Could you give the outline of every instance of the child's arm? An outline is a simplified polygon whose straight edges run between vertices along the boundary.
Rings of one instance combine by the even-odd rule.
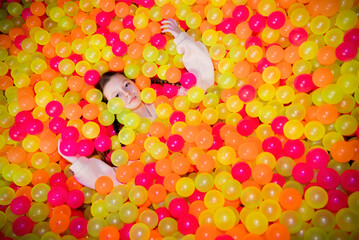
[[[169,32],[175,37],[174,42],[177,47],[177,51],[179,54],[183,54],[182,61],[188,72],[192,73],[196,76],[197,80],[197,86],[202,88],[205,91],[214,84],[214,69],[212,61],[210,57],[207,49],[204,44],[198,41],[195,42],[192,37],[185,32],[181,31],[177,23],[174,19],[168,19],[161,22],[164,23],[162,32]]]
[[[115,170],[104,162],[98,159],[94,158],[88,158],[81,156],[65,156],[60,150],[60,142],[59,140],[58,150],[59,154],[65,159],[72,163],[70,170],[74,171],[74,176],[77,181],[81,184],[85,186],[90,188],[95,189],[96,180],[102,176],[106,176],[110,177],[113,181],[113,185],[116,186],[120,184],[116,178]]]

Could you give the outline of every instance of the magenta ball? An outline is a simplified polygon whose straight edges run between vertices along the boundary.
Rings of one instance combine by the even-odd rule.
[[[155,90],[155,91],[157,95],[158,96],[163,95],[162,86],[163,85],[157,84],[151,84],[151,85],[150,87]]]
[[[131,240],[129,234],[129,233],[131,229],[134,224],[135,223],[131,223],[129,224],[125,224],[120,230],[120,239],[123,240]]]
[[[284,187],[282,186],[286,183],[286,179],[281,175],[277,173],[274,173],[272,178],[271,183],[275,183],[282,187]]]
[[[178,152],[182,150],[184,145],[184,139],[179,135],[175,134],[171,136],[170,136],[167,141],[167,146],[170,151],[174,152]]]
[[[27,21],[26,20],[29,16],[33,15],[30,9],[31,8],[24,8],[21,14],[21,16],[23,19],[23,20]]]
[[[226,34],[234,33],[237,25],[238,23],[232,18],[225,18],[217,27],[219,30]]]
[[[198,191],[200,190],[195,189],[195,190],[188,198],[189,202],[191,203],[195,201],[202,200],[204,200],[205,194],[207,193],[203,192]]]
[[[238,91],[238,95],[240,99],[244,102],[250,102],[255,99],[256,93],[256,91],[254,87],[250,85],[243,85]]]
[[[54,117],[54,118],[50,120],[49,124],[49,128],[53,133],[57,134],[61,133],[62,130],[66,127],[67,123],[63,118],[59,117]]]
[[[33,117],[31,113],[32,112],[26,111],[22,111],[18,113],[17,113],[15,117],[15,122],[18,123],[26,123],[28,121],[33,119]]]
[[[51,68],[56,71],[59,71],[59,63],[64,59],[58,56],[56,56],[52,58],[49,63]]]
[[[111,140],[109,136],[105,135],[99,135],[99,136],[95,138],[94,143],[95,149],[101,152],[103,152],[109,150],[111,147]]]
[[[274,64],[269,62],[267,59],[268,58],[263,58],[260,60],[259,61],[257,65],[257,70],[259,73],[263,73],[263,72],[266,68],[270,66],[274,66]]]
[[[265,28],[266,24],[266,18],[263,16],[259,14],[255,14],[251,17],[250,18],[248,23],[249,25],[249,27],[252,31],[257,33],[262,31]]]
[[[251,176],[251,168],[248,163],[244,162],[238,162],[233,166],[231,170],[231,175],[232,173],[233,178],[240,182],[244,182],[248,180]]]
[[[358,52],[358,48],[352,43],[350,42],[344,42],[337,46],[337,47],[335,52],[338,59],[339,60],[344,62],[353,60],[356,56]]]
[[[314,175],[314,170],[306,163],[298,163],[293,167],[292,174],[294,180],[300,183],[305,184],[303,183],[308,183],[313,179]]]
[[[16,218],[14,222],[12,224],[12,232],[18,236],[23,236],[27,234],[32,232],[34,225],[33,221],[28,217],[26,216],[21,216],[17,218]]]
[[[31,135],[37,135],[41,133],[43,131],[44,127],[43,123],[38,119],[32,119],[27,122],[25,126],[27,133]]]
[[[278,134],[283,135],[283,128],[285,124],[288,120],[288,118],[284,116],[279,116],[275,118],[274,118],[271,124],[271,129],[272,129],[274,133]]]
[[[73,190],[69,192],[68,191],[66,203],[70,208],[74,209],[78,208],[82,206],[84,202],[84,194],[79,190]]]
[[[154,182],[154,178],[151,174],[144,172],[140,172],[142,173],[137,174],[135,178],[135,185],[139,185],[142,186],[148,190],[153,184]]]
[[[326,167],[330,159],[329,154],[323,149],[319,148],[316,148],[312,149],[307,152],[306,159],[308,164],[315,169],[321,169]]]
[[[24,35],[19,35],[17,36],[16,36],[14,40],[14,44],[16,47],[17,48],[21,50],[22,50],[22,44],[23,40],[24,40],[28,37]]]
[[[81,156],[88,156],[92,154],[95,148],[94,149],[94,145],[92,141],[88,139],[83,139],[78,142],[78,154]]]
[[[340,178],[340,182],[343,188],[349,192],[354,192],[359,191],[359,171],[354,169],[348,169],[341,174]]]
[[[247,20],[249,16],[249,12],[248,8],[244,5],[239,5],[235,7],[232,13],[232,16],[235,21],[239,23],[243,22]]]
[[[186,200],[182,198],[174,198],[170,203],[168,209],[172,217],[176,218],[177,219],[183,215],[184,214],[188,214],[189,210],[189,206]]]
[[[52,186],[57,183],[66,183],[67,180],[67,176],[62,172],[57,172],[59,173],[55,173],[50,177],[49,182],[50,186]]]
[[[87,225],[88,221],[85,218],[81,217],[77,217],[72,220],[69,225],[69,233],[73,236],[77,238],[79,238],[84,237],[87,233]]]
[[[48,193],[47,198],[49,203],[54,207],[59,206],[65,203],[67,199],[67,192],[64,188],[60,187],[53,187]]]
[[[151,45],[157,48],[158,49],[163,49],[166,45],[167,41],[165,36],[159,33],[154,35],[153,35],[150,40]]]
[[[275,29],[279,29],[284,25],[285,21],[285,16],[282,12],[278,11],[274,11],[276,12],[272,12],[267,18],[267,24],[269,28]]]
[[[192,73],[188,73],[190,72],[186,73],[185,73],[181,76],[180,81],[182,87],[188,89],[189,89],[195,86],[197,82],[196,76]]]
[[[90,85],[96,85],[100,79],[101,77],[98,71],[94,70],[89,70],[85,73],[84,78],[85,82]]]
[[[10,138],[14,141],[21,141],[27,136],[27,132],[25,128],[22,124],[16,123],[14,125],[10,127],[8,134]]]
[[[120,41],[117,41],[113,43],[112,47],[112,51],[115,56],[119,56],[120,57],[124,56],[127,52],[127,46],[124,42]]]
[[[164,84],[163,88],[162,86],[162,91],[163,95],[164,95],[170,99],[176,96],[177,96],[178,91],[178,87],[173,85],[168,84]]]
[[[327,192],[328,196],[328,201],[325,207],[326,208],[330,211],[334,213],[338,212],[339,210],[347,207],[347,203],[348,197],[345,193],[341,191],[336,189],[332,189]]]
[[[148,9],[153,7],[155,3],[155,1],[153,0],[139,0],[135,2],[139,2],[138,4],[146,8],[148,8]]]
[[[191,234],[195,234],[196,231],[199,226],[199,224],[197,218],[191,214],[184,214],[177,220],[178,228],[179,232],[183,234],[184,235]]]
[[[302,92],[308,92],[312,90],[314,86],[313,79],[312,81],[312,76],[308,74],[299,74],[294,80],[294,86],[297,91]]]
[[[156,166],[156,162],[150,162],[152,163],[147,163],[144,167],[144,172],[148,173],[154,178],[160,177],[159,176],[156,171],[155,166]]]
[[[307,41],[308,35],[307,31],[305,29],[301,28],[294,28],[289,34],[288,39],[291,44],[295,46],[299,46],[306,41]]]
[[[168,209],[164,207],[159,207],[161,208],[157,208],[155,211],[158,217],[158,221],[160,221],[164,218],[172,216],[171,215]]]
[[[338,172],[331,168],[323,168],[319,170],[316,177],[317,183],[321,186],[326,189],[333,189],[337,187],[340,183],[340,177],[338,173]]]
[[[79,132],[77,128],[73,126],[68,126],[66,127],[65,127],[63,131],[61,133],[61,139],[69,139],[78,140],[79,136]]]
[[[237,130],[240,135],[244,136],[248,136],[252,134],[257,127],[259,123],[258,124],[258,119],[253,119],[255,118],[249,119],[243,119],[238,122],[237,126]]]
[[[31,206],[31,202],[27,197],[23,196],[19,196],[19,197],[14,198],[10,204],[10,208],[11,212],[17,215],[23,215],[27,213]]]
[[[175,123],[180,121],[181,122],[185,122],[185,114],[181,111],[174,111],[171,115],[169,121],[170,119],[170,123],[173,125]]]
[[[111,17],[109,13],[102,11],[103,12],[99,12],[96,16],[96,22],[99,26],[106,27],[111,23]]]
[[[51,101],[46,105],[45,110],[46,112],[49,117],[57,117],[61,115],[63,111],[63,106],[60,102],[56,101]]]
[[[289,157],[295,159],[297,159],[301,157],[305,152],[305,147],[302,141],[298,140],[288,140],[284,145],[283,149],[285,154]]]
[[[128,28],[132,30],[135,30],[134,23],[133,25],[133,20],[134,16],[130,15],[125,16],[122,20],[122,24],[124,28]]]
[[[119,34],[114,32],[111,32],[109,33],[105,36],[106,38],[107,45],[112,46],[115,44],[113,43],[120,41]]]
[[[215,238],[215,240],[234,240],[234,238],[226,234],[222,235],[220,235]]]
[[[272,154],[276,157],[280,155],[282,153],[282,149],[283,150],[281,141],[276,137],[272,136],[274,137],[269,137],[264,140],[263,140],[262,144],[262,148],[264,152],[268,152]]]
[[[60,143],[60,150],[63,155],[68,156],[75,156],[78,151],[78,145],[76,141],[77,140],[71,139],[63,139]]]
[[[212,146],[207,150],[217,150],[221,148],[222,146],[223,148],[223,142],[222,138],[218,135],[213,135],[213,141]]]
[[[349,30],[345,33],[344,38],[344,42],[348,42],[352,44],[356,47],[359,47],[359,28],[354,28]]]
[[[71,60],[76,64],[81,61],[83,60],[82,56],[77,54],[72,54],[67,58]]]
[[[251,36],[246,40],[245,47],[245,48],[249,48],[251,46],[258,45],[256,46],[262,47],[263,43],[262,45],[262,41],[259,37],[255,36]]]

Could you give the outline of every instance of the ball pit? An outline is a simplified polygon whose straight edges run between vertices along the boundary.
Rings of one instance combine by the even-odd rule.
[[[137,0],[23,1],[0,1],[0,239],[187,239],[282,239],[357,239],[359,235],[359,89],[359,15],[358,0]],[[173,17],[187,33],[207,47],[215,72],[215,84],[205,92],[196,85],[197,80],[194,74],[186,71],[171,34],[161,34],[161,21]],[[103,103],[103,94],[94,87],[104,72],[121,71],[141,89],[141,100],[156,107],[157,120],[151,122],[124,108],[124,104],[118,97]],[[78,183],[69,167],[70,163],[60,156],[59,150],[67,157],[77,156],[90,157],[95,152],[105,152],[106,163],[117,167],[116,177],[120,185],[114,184],[109,176],[98,177],[93,190]],[[180,83],[188,92],[186,96],[177,96],[178,88],[172,83]],[[117,136],[112,126],[115,119],[124,126]],[[151,84],[150,79],[156,76],[170,84]]]

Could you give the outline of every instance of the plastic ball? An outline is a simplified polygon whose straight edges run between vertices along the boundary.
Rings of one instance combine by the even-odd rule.
[[[15,234],[19,236],[23,236],[27,234],[32,232],[34,225],[30,218],[26,216],[21,216],[17,218],[16,219],[12,225],[12,230]]]
[[[26,213],[27,213],[31,206],[31,202],[27,197],[23,196],[19,196],[19,197],[13,199],[11,203],[10,204],[10,208],[11,212],[17,215],[23,215]]]

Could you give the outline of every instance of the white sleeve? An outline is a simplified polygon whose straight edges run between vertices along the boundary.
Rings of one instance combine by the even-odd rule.
[[[201,87],[205,93],[207,89],[214,84],[214,69],[212,61],[210,57],[207,49],[205,45],[199,41],[195,42],[194,39],[185,32],[182,32],[173,40],[177,47],[177,51],[179,54],[183,54],[182,61],[188,72],[192,73],[196,76],[197,80],[196,86]]]
[[[111,167],[104,162],[100,160],[95,158],[91,158],[89,159],[85,157],[81,157],[70,166],[70,170],[74,171],[74,176],[77,181],[81,184],[85,186],[90,188],[95,189],[95,184],[97,179],[102,176],[106,176],[110,177],[113,181],[114,186],[116,186],[120,184],[116,178],[115,169]]]

